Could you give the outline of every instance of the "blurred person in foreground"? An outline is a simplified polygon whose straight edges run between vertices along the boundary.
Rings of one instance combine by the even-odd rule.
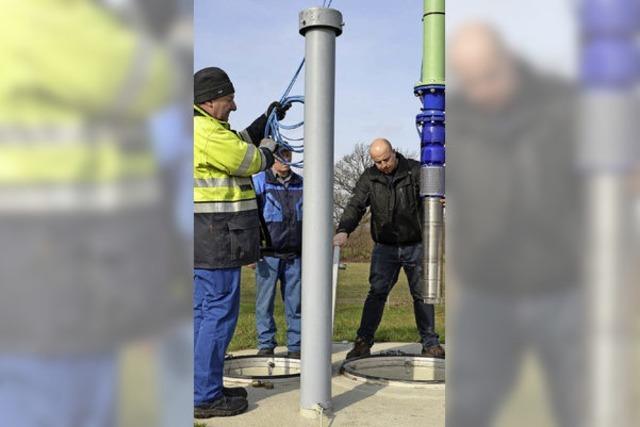
[[[273,356],[277,344],[275,339],[276,327],[273,315],[277,281],[280,282],[280,292],[284,303],[287,326],[287,357],[300,358],[301,281],[302,217],[303,178],[292,171],[290,165],[292,154],[289,150],[279,149],[273,167],[254,176],[253,181],[258,200],[259,210],[265,225],[266,247],[261,249],[261,257],[256,266],[256,328],[258,336],[258,356]]]
[[[50,0],[42,2],[9,2],[0,16],[3,39],[0,128],[0,221],[2,305],[0,312],[0,384],[0,426],[111,426],[116,423],[119,385],[118,352],[125,342],[161,330],[165,311],[173,305],[168,288],[172,273],[169,263],[171,243],[163,231],[171,226],[157,162],[149,143],[147,121],[152,113],[166,102],[171,74],[165,51],[140,29],[129,25],[95,2]]]
[[[355,230],[369,206],[371,213],[371,234],[374,242],[369,277],[370,288],[365,301],[360,324],[353,349],[346,355],[347,359],[368,355],[373,344],[375,333],[380,323],[388,296],[398,279],[400,270],[404,268],[411,292],[416,323],[423,347],[422,355],[444,359],[445,353],[439,342],[439,337],[435,330],[435,313],[433,304],[426,304],[420,290],[423,245],[419,190],[420,163],[395,151],[388,140],[380,138],[374,140],[370,146],[369,153],[374,165],[368,168],[360,177],[339,222],[333,241],[335,246],[343,246],[347,241],[349,234]]]
[[[199,70],[194,76],[194,262],[193,285],[194,352],[194,414],[196,418],[236,415],[245,411],[248,405],[244,388],[224,388],[222,376],[225,353],[235,331],[240,305],[240,267],[258,261],[260,241],[258,205],[250,176],[273,166],[276,143],[272,140],[263,137],[268,115],[275,109],[279,118],[284,118],[286,110],[276,101],[247,128],[239,132],[232,131],[228,122],[231,112],[236,110],[234,86],[225,71],[214,66]]]
[[[452,74],[459,86],[448,99],[447,190],[447,276],[453,285],[449,291],[455,309],[449,327],[450,356],[448,369],[447,426],[492,426],[517,377],[524,357],[530,350],[537,356],[544,373],[555,418],[560,426],[582,426],[578,417],[581,401],[583,298],[580,282],[581,198],[573,151],[573,133],[574,90],[569,83],[537,71],[509,51],[497,33],[491,27],[478,23],[462,27],[452,39],[449,51]]]
[[[155,351],[154,376],[149,378],[150,385],[157,390],[154,407],[147,408],[157,414],[155,425],[159,427],[172,427],[185,424],[193,420],[193,324],[191,303],[192,295],[193,235],[193,143],[192,97],[193,73],[193,2],[189,0],[138,0],[145,7],[144,14],[148,16],[157,39],[168,49],[175,73],[174,88],[176,94],[168,105],[157,112],[152,118],[149,126],[158,161],[164,172],[164,187],[172,208],[170,212],[174,230],[163,230],[168,234],[175,233],[175,254],[171,260],[179,273],[172,285],[172,293],[183,296],[175,313],[167,313],[162,333],[154,336]],[[148,361],[142,359],[141,363],[148,365]]]

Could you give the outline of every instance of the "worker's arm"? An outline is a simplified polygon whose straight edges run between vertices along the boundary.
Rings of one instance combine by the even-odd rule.
[[[260,142],[264,136],[267,119],[266,114],[263,114],[255,120],[246,128],[238,133],[241,138],[248,143],[258,146]]]
[[[353,195],[344,210],[337,229],[337,233],[345,233],[349,234],[355,230],[366,211],[366,210],[370,203],[370,197],[371,187],[370,180],[366,171],[365,171],[359,179],[353,191]]]
[[[266,169],[272,165],[274,160],[273,149],[262,144],[258,147],[245,142],[235,133],[220,126],[195,126],[194,162],[196,167],[213,168],[224,172],[230,176],[249,177],[256,173]]]
[[[243,140],[252,144],[259,146],[260,141],[265,137],[265,130],[268,118],[275,108],[278,120],[284,119],[286,115],[286,111],[291,107],[289,105],[283,108],[279,102],[275,101],[270,104],[266,112],[253,121],[247,128],[239,132],[239,134]]]

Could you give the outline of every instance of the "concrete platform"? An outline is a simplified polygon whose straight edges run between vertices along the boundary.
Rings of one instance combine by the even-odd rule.
[[[408,387],[386,386],[356,382],[339,375],[338,370],[347,352],[351,347],[352,343],[334,343],[332,356],[333,366],[333,378],[332,385],[333,407],[332,413],[324,417],[322,425],[335,427],[342,426],[355,426],[369,427],[395,425],[406,427],[427,425],[437,427],[445,425],[445,384],[435,385],[427,389],[415,389]],[[233,417],[215,418],[198,421],[209,426],[267,427],[310,426],[316,427],[321,425],[320,419],[309,419],[301,415],[299,407],[299,380],[285,384],[274,383],[274,389],[247,387],[249,407],[246,413]],[[379,343],[372,348],[374,353],[382,351],[397,350],[409,353],[419,353],[421,346],[416,343]],[[256,350],[234,351],[234,355],[255,354]],[[276,348],[276,353],[286,354],[286,348]],[[238,386],[228,382],[227,386]]]

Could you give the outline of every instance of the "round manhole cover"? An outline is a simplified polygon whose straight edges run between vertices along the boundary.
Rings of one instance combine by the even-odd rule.
[[[290,381],[298,379],[300,375],[300,360],[283,357],[269,357],[249,355],[250,356],[238,356],[227,358],[224,363],[224,369],[223,373],[224,379],[235,382],[250,383],[256,380],[266,380],[270,382],[275,382]]]
[[[341,373],[352,380],[389,385],[420,387],[429,387],[444,384],[445,380],[445,360],[415,355],[373,355],[345,361],[341,368]]]

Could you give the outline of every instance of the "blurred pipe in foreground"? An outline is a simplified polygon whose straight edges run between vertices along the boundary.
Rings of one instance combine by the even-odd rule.
[[[633,277],[632,266],[638,260],[635,246],[631,179],[638,166],[638,100],[633,91],[637,84],[639,75],[638,53],[635,39],[640,28],[639,3],[631,0],[582,0],[580,13],[582,45],[581,50],[581,76],[582,90],[579,126],[579,166],[584,174],[587,194],[587,244],[585,262],[586,283],[588,291],[589,337],[586,350],[589,356],[587,420],[591,426],[618,426],[623,427],[635,425],[632,374],[634,368],[633,352],[635,316],[629,302],[633,301],[632,286],[637,279]]]

